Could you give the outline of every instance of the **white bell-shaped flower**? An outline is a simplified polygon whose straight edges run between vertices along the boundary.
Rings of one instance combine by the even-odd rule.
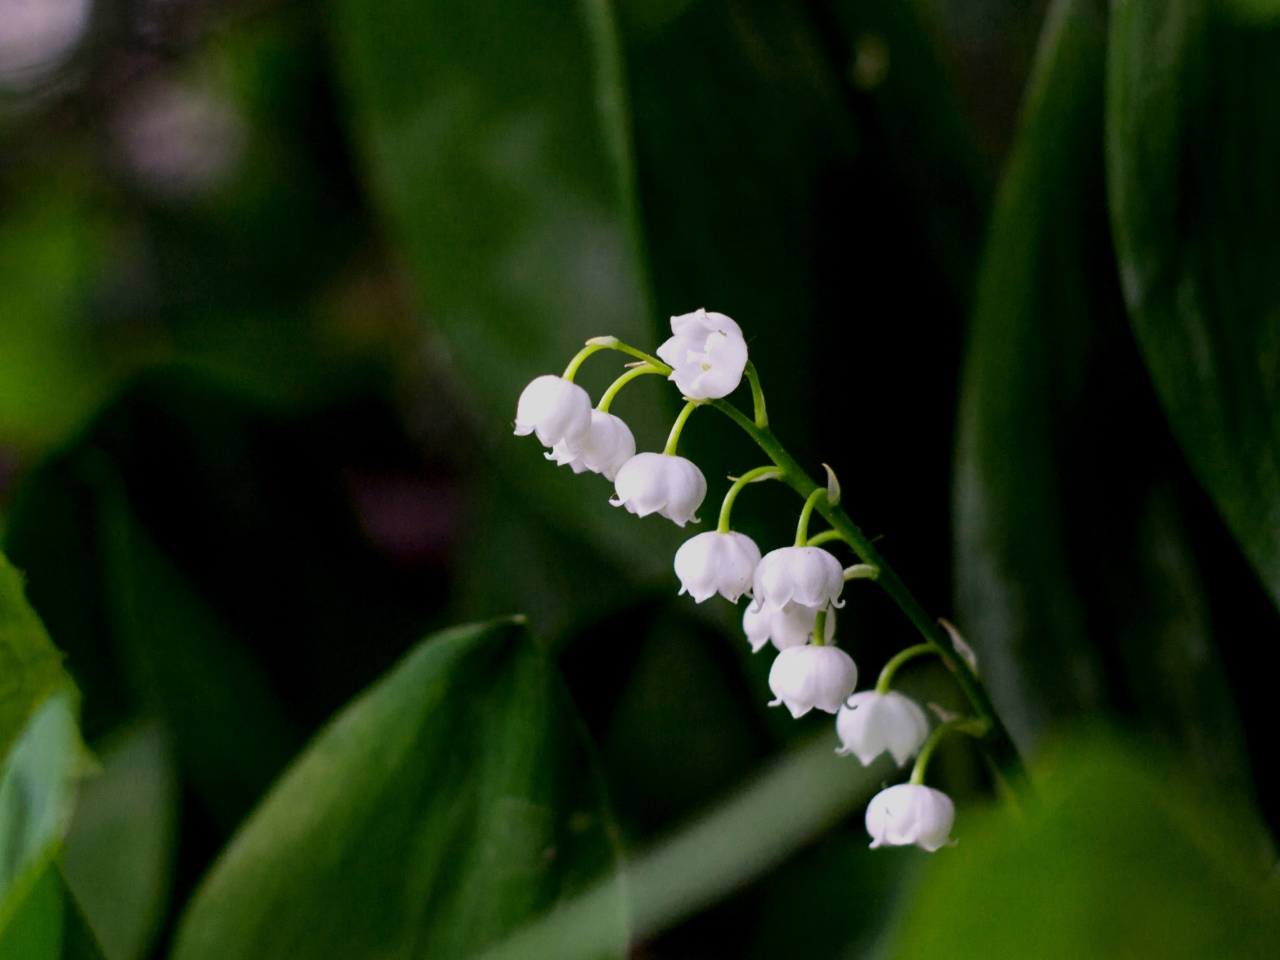
[[[739,325],[726,315],[700,309],[694,312],[670,318],[673,335],[657,349],[657,355],[673,368],[669,379],[675,381],[683,395],[691,399],[719,399],[735,391],[741,381],[748,358],[748,349]]]
[[[536,432],[539,439],[545,446],[553,448],[564,440],[570,451],[586,436],[592,424],[592,405],[588,394],[583,388],[558,376],[546,375],[536,378],[526,386],[519,397],[514,434],[521,436]]]
[[[856,687],[857,669],[853,659],[840,648],[830,645],[804,645],[791,647],[781,651],[775,659],[769,675],[769,685],[776,698],[769,706],[785,704],[793,716],[799,718],[815,707],[833,715]]]
[[[635,455],[635,442],[632,432],[624,421],[610,413],[592,410],[590,429],[575,443],[570,443],[567,439],[559,441],[545,457],[561,465],[568,464],[576,474],[589,470],[604,475],[609,481],[614,481],[620,468]]]
[[[830,604],[840,608],[839,598],[844,586],[844,571],[838,560],[830,552],[818,547],[787,547],[772,551],[764,557],[756,569],[754,577],[754,598],[767,608],[778,610],[792,602],[818,610]]]
[[[772,610],[757,601],[748,604],[743,617],[743,628],[754,652],[759,652],[770,640],[779,651],[808,643],[814,632],[818,610],[794,603],[788,604],[779,610]],[[833,639],[836,626],[834,612],[829,610],[825,621],[824,640],[829,643]]]
[[[609,502],[616,506],[625,506],[628,511],[642,517],[656,512],[682,527],[691,520],[698,522],[694,514],[703,501],[707,489],[705,477],[695,464],[683,457],[653,452],[645,452],[632,457],[618,471],[615,482],[617,497]]]
[[[865,691],[851,696],[837,713],[836,728],[842,744],[839,754],[855,754],[864,765],[868,765],[883,752],[888,751],[899,766],[918,753],[929,733],[929,724],[923,709],[912,700],[893,690],[883,694],[873,691]]]
[[[865,821],[867,830],[872,839],[871,847],[916,845],[929,852],[934,852],[949,843],[949,835],[954,822],[955,812],[954,804],[946,794],[924,785],[909,783],[892,786],[882,791],[871,800],[866,812]]]
[[[731,602],[736,602],[742,594],[750,592],[754,571],[761,558],[760,550],[751,538],[743,534],[731,531],[702,533],[686,541],[675,553],[674,569],[682,584],[680,593],[689,593],[697,603],[701,603],[718,592]]]

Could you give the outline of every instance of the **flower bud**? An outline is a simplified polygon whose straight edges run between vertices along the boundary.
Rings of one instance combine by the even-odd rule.
[[[934,852],[948,844],[955,813],[954,804],[946,794],[924,785],[909,783],[890,787],[877,794],[868,805],[865,818],[866,828],[872,839],[871,847],[876,848],[884,845],[901,846],[914,844],[929,852]]]
[[[583,388],[558,376],[546,375],[536,378],[526,386],[519,399],[514,434],[521,436],[534,432],[545,446],[554,448],[559,442],[566,441],[571,452],[589,430],[592,422],[592,407],[589,396]]]
[[[673,368],[669,379],[675,381],[685,397],[692,399],[715,399],[724,397],[733,392],[741,382],[748,356],[748,349],[739,325],[726,315],[700,309],[691,313],[670,318],[673,335],[657,349],[657,355]]]
[[[680,594],[688,592],[698,604],[717,593],[734,603],[744,593],[749,593],[755,568],[761,556],[758,546],[745,534],[731,532],[704,532],[684,542],[675,554],[674,569],[682,584]]]
[[[856,755],[863,765],[868,765],[886,749],[900,766],[918,753],[929,733],[929,725],[924,711],[915,702],[895,691],[882,694],[875,691],[865,691],[851,696],[837,713],[836,728],[842,743],[839,753]]]
[[[743,618],[743,628],[754,652],[759,652],[770,639],[779,651],[809,642],[815,630],[817,610],[794,603],[787,604],[780,610],[772,610],[755,601],[747,605]],[[825,623],[824,640],[829,643],[833,639],[836,625],[833,611],[829,610]]]
[[[844,587],[844,571],[838,560],[829,552],[817,547],[788,547],[772,551],[763,558],[754,575],[754,594],[756,601],[771,609],[778,610],[792,602],[815,609],[831,605],[838,607],[843,605],[837,601]]]
[[[834,714],[856,687],[857,669],[851,657],[837,647],[829,645],[804,645],[791,647],[781,651],[775,659],[769,675],[769,685],[776,698],[769,706],[785,704],[793,716],[799,718],[815,707]]]
[[[704,499],[707,487],[704,476],[695,464],[683,457],[651,452],[645,452],[632,457],[618,471],[615,483],[617,498],[610,501],[614,506],[625,506],[628,511],[642,517],[656,512],[682,527],[691,519],[698,522],[694,514]]]
[[[590,429],[574,444],[562,439],[544,456],[560,465],[569,464],[576,474],[588,470],[604,475],[609,481],[615,481],[619,468],[635,455],[635,441],[631,431],[624,421],[612,414],[592,409]]]

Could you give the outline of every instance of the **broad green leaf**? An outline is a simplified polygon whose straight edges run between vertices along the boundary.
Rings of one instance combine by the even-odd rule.
[[[609,0],[561,1],[534,6],[509,0],[422,5],[404,0],[335,0],[333,31],[354,138],[369,175],[373,197],[402,253],[462,401],[488,452],[482,471],[495,472],[502,491],[482,501],[481,512],[497,530],[513,523],[529,529],[544,556],[566,560],[549,570],[551,582],[571,583],[576,558],[591,564],[593,552],[622,568],[620,601],[640,582],[667,578],[678,535],[667,523],[640,523],[608,503],[612,487],[598,477],[576,477],[547,463],[536,440],[510,437],[510,425],[522,387],[538,374],[559,373],[588,337],[612,334],[648,350],[656,347],[636,218],[625,91]],[[677,398],[647,377],[631,387],[617,412],[628,417],[642,450],[660,444]],[[488,596],[525,575],[488,562],[502,547],[477,540],[464,559],[463,596]],[[590,359],[578,380],[595,393],[622,371],[622,358],[612,353]],[[549,601],[563,609],[574,594],[562,584]],[[537,627],[555,631],[564,621],[558,619]],[[514,596],[504,610],[522,609]]]
[[[883,759],[866,768],[834,753],[835,741],[828,734],[787,753],[751,782],[702,815],[637,856],[626,867],[626,886],[634,940],[645,940],[723,900],[769,872],[866,802],[893,770]],[[613,909],[613,890],[607,885],[596,887],[526,927],[505,942],[484,954],[484,960],[588,960],[602,955],[612,942],[607,920]]]
[[[23,880],[0,912],[0,955],[7,960],[106,960],[58,869],[55,850],[50,851]]]
[[[518,620],[504,620],[450,630],[425,641],[385,678],[345,709],[294,763],[227,848],[192,900],[175,939],[174,960],[398,957],[468,957],[617,868],[612,828],[599,780],[575,712],[555,672]],[[622,957],[627,940],[621,888],[616,879],[607,879],[599,957]]]
[[[62,886],[58,873],[55,847],[33,864],[9,893],[0,909],[0,955],[7,960],[58,960],[62,957],[64,912]]]
[[[1131,323],[1166,414],[1192,468],[1250,560],[1274,602],[1280,604],[1280,394],[1277,363],[1280,334],[1280,235],[1280,102],[1262,93],[1280,84],[1280,30],[1236,22],[1225,5],[1205,0],[1118,0],[1111,19],[1106,96],[1107,185],[1121,275]]]
[[[955,487],[957,591],[961,624],[978,651],[982,672],[1015,735],[1028,745],[1055,721],[1085,712],[1121,707],[1184,748],[1212,774],[1248,791],[1250,776],[1239,719],[1219,660],[1209,606],[1177,493],[1181,460],[1164,427],[1130,338],[1112,262],[1104,196],[1102,142],[1105,9],[1095,0],[1061,0],[1050,9],[1017,141],[999,195],[984,261],[962,386]]]
[[[22,575],[0,554],[0,758],[7,756],[19,732],[34,709],[59,687],[68,682],[60,654],[51,642],[41,622],[26,600]]]
[[[1186,783],[1178,767],[1153,767],[1152,752],[1096,741],[1058,749],[1036,771],[1037,797],[1022,810],[963,811],[957,827],[958,846],[935,854],[926,880],[901,925],[901,938],[891,956],[914,960],[983,960],[1008,957],[1191,960],[1195,958],[1255,958],[1273,955],[1280,938],[1280,887],[1266,875],[1272,865],[1249,814]]]
[[[140,960],[151,945],[168,898],[175,848],[178,807],[177,772],[163,728],[155,721],[115,733],[99,752],[99,772],[82,783],[61,866],[69,888],[73,891],[108,960]]]
[[[85,759],[76,721],[74,691],[68,684],[53,693],[34,711],[12,746],[0,772],[0,903],[6,902],[7,893],[60,845],[69,823],[74,802],[76,782],[83,771]]]

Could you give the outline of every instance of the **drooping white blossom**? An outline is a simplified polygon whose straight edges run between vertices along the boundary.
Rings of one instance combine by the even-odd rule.
[[[865,817],[866,828],[872,839],[871,847],[916,845],[929,852],[934,852],[949,843],[949,834],[954,822],[955,812],[954,804],[946,794],[924,785],[908,783],[890,787],[877,794],[868,805]]]
[[[768,609],[778,610],[793,602],[814,609],[819,609],[828,605],[841,606],[839,598],[844,586],[844,571],[838,560],[830,552],[818,547],[787,547],[772,551],[764,557],[756,569],[754,580],[754,597]]]
[[[680,593],[689,593],[696,602],[700,603],[717,593],[734,603],[742,594],[750,592],[754,571],[761,558],[760,550],[751,538],[743,534],[731,531],[722,533],[713,531],[699,534],[687,541],[677,550],[674,561],[675,571],[682,584]]]
[[[583,388],[558,376],[544,375],[536,378],[527,385],[519,398],[514,433],[520,437],[534,432],[545,446],[553,448],[562,441],[567,442],[569,451],[576,452],[576,447],[590,430],[592,423],[592,405],[588,394]]]
[[[631,430],[621,418],[606,412],[592,410],[590,428],[575,444],[566,439],[559,441],[545,457],[561,465],[569,464],[575,473],[590,471],[602,474],[610,481],[614,481],[620,468],[635,455],[635,441]]]
[[[754,652],[759,652],[770,640],[779,651],[808,643],[814,633],[817,610],[792,602],[777,610],[768,608],[757,601],[748,604],[743,617],[743,628]],[[834,612],[829,609],[825,623],[824,640],[829,643],[833,638],[836,626]]]
[[[857,669],[853,659],[840,648],[830,645],[804,645],[790,647],[781,651],[774,660],[769,677],[769,685],[776,698],[769,706],[784,704],[795,718],[799,718],[815,707],[833,715],[856,687]]]
[[[899,766],[918,753],[929,733],[928,720],[922,708],[912,700],[894,690],[883,694],[873,691],[864,691],[851,696],[837,713],[836,728],[842,744],[839,754],[855,754],[864,765],[868,765],[883,752],[888,751]]]
[[[733,392],[741,382],[748,356],[748,349],[739,325],[726,315],[700,309],[694,312],[670,318],[673,335],[657,349],[657,355],[673,368],[669,379],[675,381],[683,395],[691,399],[715,399],[724,397]]]
[[[691,520],[698,522],[694,514],[704,499],[707,488],[705,478],[697,466],[686,458],[661,453],[645,452],[636,455],[626,462],[618,472],[615,482],[617,497],[609,502],[616,506],[625,506],[628,511],[642,517],[656,512],[682,527]]]

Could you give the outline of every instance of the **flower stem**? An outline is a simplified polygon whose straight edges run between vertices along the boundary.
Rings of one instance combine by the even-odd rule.
[[[666,455],[672,456],[676,455],[677,446],[684,427],[693,410],[706,401],[689,400],[681,411],[673,425],[663,452]]]
[[[659,374],[664,372],[646,363],[639,366],[634,367],[623,374],[614,381],[602,396],[596,408],[600,412],[608,412],[612,402],[623,386],[640,376],[648,374]]]
[[[808,545],[808,528],[811,516],[815,508],[817,500],[826,498],[827,492],[825,488],[818,488],[807,496],[799,518],[795,540],[795,547],[804,547]]]
[[[984,749],[994,765],[1011,787],[1022,789],[1028,786],[1026,769],[1018,750],[996,710],[985,687],[953,644],[947,631],[931,617],[866,535],[856,526],[842,507],[823,503],[814,507],[863,561],[880,569],[879,584],[906,615],[929,644],[933,646],[960,686],[979,717],[991,724],[981,740]],[[806,499],[823,488],[814,482],[767,428],[760,428],[736,407],[724,400],[714,400],[713,405],[741,427],[782,471],[781,479]]]
[[[756,369],[751,361],[747,361],[745,368],[745,372],[750,384],[752,393],[755,425],[759,428],[764,429],[768,427],[768,418],[764,395]]]
[[[825,646],[826,621],[828,614],[828,609],[824,607],[817,612],[813,636],[813,645],[818,646]]]
[[[915,763],[909,782],[916,785],[923,784],[927,771],[928,764],[933,753],[948,733],[954,732],[961,733],[980,739],[988,735],[991,724],[989,720],[971,717],[961,717],[944,722],[934,729],[922,747]]]
[[[596,349],[610,349],[625,353],[651,364],[658,372],[669,376],[672,372],[672,368],[657,358],[625,343],[612,336],[601,336],[587,341],[587,346]]]
[[[893,678],[897,670],[908,661],[917,657],[938,652],[931,644],[921,643],[904,649],[888,661],[879,676],[875,689],[876,693],[883,695],[890,691]]]
[[[818,546],[832,541],[843,540],[843,538],[839,532],[833,529],[829,529],[818,533],[808,538],[808,546]]]
[[[766,466],[752,469],[734,481],[726,495],[720,512],[717,533],[727,533],[731,531],[730,520],[731,510],[734,502],[741,491],[747,484],[769,479],[778,479],[782,473],[774,466]]]
[[[570,361],[563,374],[563,379],[572,382],[581,364],[591,355],[601,350],[609,348],[606,344],[588,341],[587,345],[578,352]]]

